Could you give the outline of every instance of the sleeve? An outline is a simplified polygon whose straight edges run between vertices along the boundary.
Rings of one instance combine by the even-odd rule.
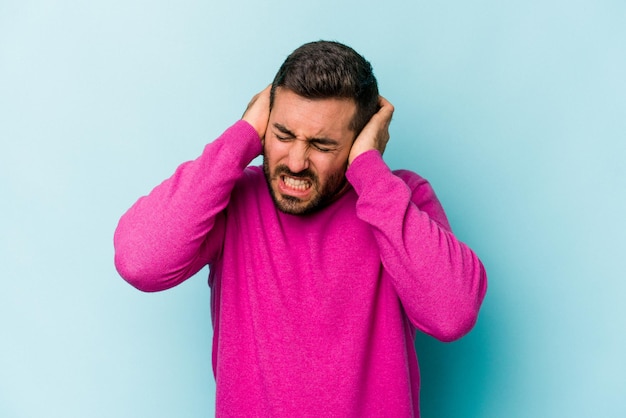
[[[140,198],[121,218],[114,234],[115,266],[122,277],[138,289],[151,292],[170,288],[182,282],[216,259],[221,251],[224,235],[224,212],[236,181],[242,174],[246,166],[261,152],[262,146],[260,138],[252,126],[241,119],[228,129],[218,138],[206,146],[200,157],[179,166],[171,177],[153,189],[149,195]]]
[[[352,162],[346,174],[358,195],[357,206],[357,216],[370,225],[379,248],[383,267],[391,279],[408,318],[415,327],[442,341],[452,341],[461,337],[471,330],[476,321],[479,309],[485,295],[487,286],[486,272],[481,262],[473,251],[453,235],[444,212],[428,182],[411,173],[413,181],[406,182],[392,172],[384,162],[379,152],[372,150],[361,155]]]

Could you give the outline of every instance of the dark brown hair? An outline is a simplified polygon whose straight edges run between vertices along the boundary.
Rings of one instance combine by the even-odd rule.
[[[346,98],[355,100],[357,109],[350,127],[357,136],[378,108],[378,86],[370,63],[353,49],[340,43],[331,41],[318,41],[305,44],[298,48],[288,56],[278,71],[273,81],[270,96],[270,109],[273,104],[276,88],[281,87],[288,89],[303,97],[311,99],[336,98]]]

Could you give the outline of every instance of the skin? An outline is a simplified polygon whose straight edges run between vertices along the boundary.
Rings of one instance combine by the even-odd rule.
[[[373,150],[383,153],[389,138],[388,128],[395,108],[385,98],[379,97],[379,109],[357,137],[349,126],[357,108],[354,100],[341,98],[307,99],[287,89],[277,88],[271,113],[269,109],[269,86],[253,97],[242,118],[253,126],[263,141],[264,168],[271,194],[278,209],[289,214],[303,215],[324,207],[340,196],[346,187],[345,170],[362,153]]]

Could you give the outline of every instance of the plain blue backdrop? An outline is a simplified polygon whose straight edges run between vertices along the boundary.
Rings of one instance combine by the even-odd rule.
[[[57,417],[205,417],[213,415],[214,385],[211,368],[211,328],[206,270],[175,289],[157,294],[141,294],[119,278],[113,266],[112,235],[119,217],[130,205],[239,118],[252,95],[267,85],[287,54],[304,42],[320,39],[342,40],[371,60],[383,94],[397,107],[385,159],[392,168],[410,168],[431,180],[458,236],[478,252],[487,268],[491,285],[477,326],[464,340],[446,345],[423,335],[415,341],[423,374],[422,401],[423,417],[626,417],[626,284],[624,271],[626,195],[626,3],[620,0],[406,1],[246,1],[242,2],[139,0],[1,0],[0,15],[0,418]]]

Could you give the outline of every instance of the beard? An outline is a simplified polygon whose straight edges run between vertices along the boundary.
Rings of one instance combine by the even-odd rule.
[[[337,199],[346,186],[345,170],[341,170],[332,173],[324,183],[320,183],[319,177],[308,168],[298,173],[294,173],[285,165],[277,165],[271,173],[268,159],[264,152],[263,157],[263,169],[270,194],[277,209],[284,213],[295,215],[304,215],[312,213],[325,207]],[[313,195],[311,200],[305,201],[297,197],[283,194],[273,188],[272,183],[279,180],[282,175],[286,175],[291,177],[306,179],[311,182],[311,186]]]

